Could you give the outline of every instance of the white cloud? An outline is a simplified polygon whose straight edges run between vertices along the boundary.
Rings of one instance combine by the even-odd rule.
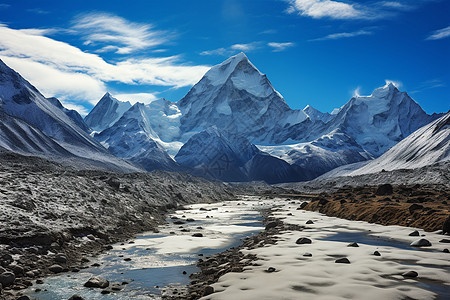
[[[425,39],[428,40],[436,40],[450,37],[450,26],[446,27],[435,31],[429,36]]]
[[[362,19],[369,18],[367,12],[360,8],[356,5],[337,1],[325,0],[289,0],[290,5],[287,11],[288,13],[292,13],[297,12],[298,14],[308,16],[314,18],[322,18],[326,17],[334,19]]]
[[[286,50],[286,49],[294,46],[295,44],[291,42],[277,43],[279,42],[271,42],[267,44],[269,47],[273,48],[273,51],[276,52],[280,52]]]
[[[234,44],[229,47],[225,48],[223,47],[211,50],[202,51],[199,55],[215,55],[226,56],[230,56],[236,53],[237,52],[249,52],[257,49],[261,46],[262,42],[250,42],[252,43],[248,43]]]
[[[68,99],[80,99],[85,100],[91,103],[95,103],[104,93],[106,88],[103,82],[93,77],[86,74],[61,70],[51,65],[49,65],[26,58],[11,57],[0,55],[0,58],[10,67],[18,72],[41,92],[44,96],[49,97],[57,95],[61,100]]]
[[[231,49],[241,51],[247,51],[247,52],[255,49],[256,48],[256,44],[254,41],[253,43],[241,44],[235,44],[231,46]]]
[[[332,40],[344,38],[348,38],[358,36],[365,35],[369,35],[373,34],[373,32],[368,30],[357,30],[359,31],[352,32],[348,32],[336,33],[330,34],[324,37],[310,40],[311,41],[315,41]]]
[[[355,97],[359,97],[360,95],[360,87],[358,86],[355,90],[354,88],[353,95],[351,96]]]
[[[105,13],[91,13],[78,16],[74,21],[73,29],[83,35],[86,45],[106,45],[102,47],[103,51],[114,51],[119,54],[128,54],[135,51],[157,46],[166,42],[169,34],[164,31],[155,30],[153,25],[131,22],[121,17]]]
[[[229,50],[225,48],[220,48],[212,50],[207,50],[200,52],[200,55],[219,55],[223,56],[228,55],[230,54],[230,50]]]
[[[132,104],[134,104],[138,102],[146,104],[150,103],[158,98],[155,94],[149,93],[123,93],[121,94],[115,94],[114,97],[121,101],[125,101],[124,102],[128,101]]]
[[[158,58],[146,58],[142,59],[130,58],[114,63],[108,63],[96,54],[83,52],[78,47],[43,36],[51,31],[34,29],[16,30],[0,24],[0,56],[4,57],[6,63],[24,75],[39,89],[49,96],[59,96],[64,95],[78,99],[86,99],[91,100],[92,95],[103,89],[102,95],[105,91],[105,82],[114,81],[129,84],[144,84],[170,86],[178,88],[195,84],[210,67],[183,64],[179,56],[173,56]]]
[[[89,108],[88,110],[85,106],[79,104],[64,100],[60,100],[60,101],[64,107],[68,109],[77,111],[82,117],[86,116],[89,112]]]

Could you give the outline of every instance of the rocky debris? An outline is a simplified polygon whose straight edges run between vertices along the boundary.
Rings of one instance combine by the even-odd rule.
[[[61,266],[57,264],[53,264],[55,265],[52,265],[49,267],[48,268],[50,272],[56,273],[60,273],[64,271],[64,268]]]
[[[444,251],[442,252],[446,253],[450,253],[449,249],[446,248],[442,250]]]
[[[95,276],[93,277],[91,277],[84,285],[85,287],[98,288],[103,288],[103,289],[109,286],[109,281],[101,277]]]
[[[266,272],[271,273],[276,271],[277,270],[273,267],[269,267],[266,271]]]
[[[311,239],[307,238],[299,238],[298,240],[297,238],[296,244],[310,244],[312,243]]]
[[[349,262],[348,258],[340,258],[336,260],[335,263],[350,264],[350,260]]]
[[[312,257],[312,254],[310,253],[304,253],[303,256],[306,257]]]
[[[426,231],[435,231],[443,229],[443,225],[450,214],[450,206],[441,204],[443,200],[450,199],[450,188],[446,188],[441,186],[416,185],[410,186],[399,185],[394,187],[391,195],[389,195],[389,201],[384,195],[377,195],[377,190],[382,187],[371,186],[357,187],[345,186],[333,192],[322,192],[316,196],[312,195],[307,199],[311,200],[303,209],[313,211],[317,211],[328,216],[379,224],[384,225],[396,225],[420,228]],[[319,198],[328,200],[327,204],[320,204]],[[450,234],[450,219],[449,221],[445,232]]]
[[[423,205],[415,204],[410,205],[408,209],[411,215],[412,213],[413,215],[414,211],[423,209],[424,207]]]
[[[206,286],[204,290],[203,296],[206,296],[211,294],[214,293],[214,288],[211,286]]]
[[[412,232],[408,235],[411,236],[418,236],[421,234],[416,230]]]
[[[201,202],[214,202],[233,199],[232,189],[218,182],[214,183],[185,174],[162,172],[123,174],[93,170],[75,170],[37,158],[14,155],[6,157],[0,152],[0,200],[1,204],[0,217],[0,244],[5,245],[0,248],[0,265],[15,275],[16,279],[8,288],[6,299],[15,299],[19,289],[23,289],[27,280],[38,278],[64,271],[78,271],[86,266],[89,261],[86,256],[95,255],[111,248],[110,244],[127,240],[140,232],[151,231],[159,224],[166,222],[165,215],[180,205]],[[15,255],[21,258],[14,262]],[[198,192],[203,196],[197,197]]]
[[[355,242],[353,242],[349,244],[348,243],[347,247],[359,247],[359,245]]]
[[[278,225],[278,222],[274,221],[267,223],[266,227],[265,225],[265,230],[268,230],[274,228]]]
[[[192,237],[203,237],[203,234],[201,233],[196,233],[192,234]]]
[[[383,184],[378,187],[375,193],[375,195],[382,196],[388,195],[392,195],[393,193],[393,186],[390,184]]]
[[[76,294],[75,294],[68,299],[69,300],[84,300],[84,298]]]
[[[417,240],[411,243],[410,246],[415,247],[427,247],[432,246],[431,242],[426,239],[422,238],[422,239]]]
[[[0,274],[0,283],[3,287],[7,287],[11,286],[14,282],[16,278],[15,274],[11,272],[6,272],[6,271]]]
[[[438,242],[443,243],[450,243],[450,239],[442,239]]]
[[[308,202],[302,202],[300,206],[300,209],[302,209],[307,206]]]
[[[315,223],[311,220],[309,220],[305,223],[308,224],[313,224]]]
[[[443,224],[442,228],[443,232],[443,234],[450,234],[450,215],[445,221]]]
[[[380,252],[378,251],[374,251],[373,255],[377,256],[381,256]]]
[[[414,278],[418,276],[418,273],[415,271],[408,271],[401,274],[401,275],[406,278]]]

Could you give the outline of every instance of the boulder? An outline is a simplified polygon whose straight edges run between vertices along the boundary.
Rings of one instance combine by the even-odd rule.
[[[335,262],[335,263],[339,263],[350,264],[350,261],[346,258],[339,258],[341,259],[337,259]]]
[[[355,242],[348,244],[347,247],[359,247],[359,245]]]
[[[450,215],[446,220],[443,225],[443,234],[450,234]]]
[[[93,277],[91,277],[84,285],[85,287],[100,288],[105,288],[109,286],[109,281],[101,277],[95,276]]]
[[[305,223],[308,224],[313,224],[315,223],[311,220],[309,220]]]
[[[279,224],[276,222],[270,222],[266,225],[265,230],[268,230],[272,228],[274,228]]]
[[[53,265],[48,268],[49,270],[50,271],[54,273],[59,273],[63,272],[64,268],[61,266],[57,264],[55,264]]]
[[[403,277],[408,278],[414,278],[418,276],[418,273],[414,271],[406,271],[408,272],[404,272],[402,275]]]
[[[430,242],[426,239],[422,238],[422,239],[417,240],[411,243],[410,246],[415,247],[427,247],[432,246],[431,242]]]
[[[383,184],[378,187],[375,193],[377,195],[382,196],[389,195],[393,194],[393,188],[391,184]]]
[[[10,272],[5,272],[1,274],[0,275],[0,283],[3,287],[7,287],[13,284],[16,278],[14,273]]]
[[[312,243],[311,239],[307,238],[299,238],[298,240],[297,238],[296,244],[310,244]]]
[[[214,293],[214,288],[211,286],[206,286],[204,290],[204,294],[202,295],[206,296],[211,294]]]
[[[411,236],[418,236],[421,234],[416,230],[412,232],[408,235]]]
[[[195,233],[191,236],[194,237],[203,237],[203,234],[201,233]]]
[[[84,300],[84,298],[76,294],[75,294],[68,299],[69,300]]]

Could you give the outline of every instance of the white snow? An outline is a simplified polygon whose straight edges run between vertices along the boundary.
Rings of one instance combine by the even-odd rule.
[[[221,277],[213,286],[216,292],[201,299],[301,299],[305,298],[316,299],[402,299],[406,297],[417,299],[433,299],[435,295],[432,291],[425,289],[426,285],[414,284],[418,281],[439,281],[450,288],[450,279],[448,254],[442,252],[444,244],[437,242],[443,237],[435,233],[426,233],[419,229],[420,233],[434,245],[428,249],[437,251],[420,251],[409,248],[403,249],[390,246],[377,246],[359,243],[359,247],[346,247],[349,243],[322,239],[340,232],[365,232],[369,235],[383,239],[394,239],[409,243],[418,238],[407,235],[415,229],[397,226],[384,226],[327,217],[319,213],[297,210],[298,205],[292,205],[291,200],[273,199],[280,206],[274,215],[289,224],[305,225],[307,220],[311,220],[315,223],[307,226],[303,231],[284,231],[277,235],[278,241],[274,244],[268,244],[263,247],[250,250],[241,250],[245,254],[254,254],[258,256],[253,266],[246,267],[243,273],[228,273]],[[418,279],[404,279],[400,274],[410,270],[418,271],[419,275]],[[296,239],[306,237],[312,239],[312,244],[296,245]],[[336,264],[335,259],[346,256],[352,264]],[[271,273],[265,271],[271,266],[277,270]],[[380,257],[372,255],[375,250],[381,253]],[[312,258],[303,256],[307,252],[312,254]],[[413,261],[412,266],[405,262]]]

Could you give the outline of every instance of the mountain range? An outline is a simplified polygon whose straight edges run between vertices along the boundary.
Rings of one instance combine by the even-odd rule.
[[[416,130],[439,118],[442,114],[427,115],[421,108],[406,92],[401,92],[391,83],[375,90],[370,96],[356,96],[339,109],[335,109],[332,113],[323,113],[308,105],[303,109],[291,109],[280,94],[274,88],[266,76],[259,71],[244,54],[240,53],[211,68],[196,85],[178,102],[172,102],[162,98],[148,104],[121,102],[107,92],[84,119],[75,111],[64,108],[57,98],[46,98],[22,77],[0,61],[0,147],[23,154],[56,157],[70,156],[74,159],[88,160],[104,167],[127,171],[163,169],[173,171],[189,172],[195,175],[227,181],[246,181],[261,180],[272,183],[310,180],[340,166],[376,159]]]

